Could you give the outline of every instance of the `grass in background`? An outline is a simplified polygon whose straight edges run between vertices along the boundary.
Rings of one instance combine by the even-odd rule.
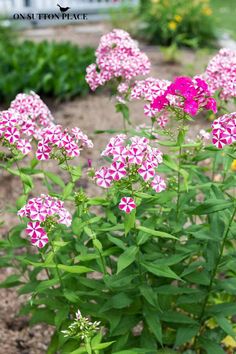
[[[225,32],[228,32],[236,41],[236,21],[235,23],[236,15],[236,0],[211,0],[211,4],[214,15],[216,18],[217,23],[219,30],[221,34]]]

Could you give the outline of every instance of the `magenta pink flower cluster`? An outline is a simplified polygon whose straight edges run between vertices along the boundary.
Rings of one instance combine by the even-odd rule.
[[[219,91],[221,100],[228,100],[231,98],[236,97],[236,51],[228,49],[221,49],[218,54],[211,59],[207,67],[205,72],[201,77],[208,82],[210,94],[214,95],[216,91]]]
[[[43,248],[49,241],[48,236],[42,223],[46,221],[48,217],[53,217],[54,222],[59,224],[63,224],[69,227],[71,223],[72,218],[70,213],[64,208],[64,203],[56,197],[52,197],[48,195],[43,195],[43,194],[39,197],[30,199],[26,205],[18,211],[18,215],[22,217],[27,217],[31,221],[27,224],[26,233],[31,239],[31,243],[39,248]]]
[[[0,112],[0,139],[3,145],[9,147],[14,147],[24,155],[26,155],[32,150],[31,141],[32,137],[37,138],[40,134],[42,128],[52,124],[53,120],[51,113],[47,107],[40,98],[40,97],[33,92],[30,94],[18,94],[15,99],[11,104],[9,109],[4,111]]]
[[[161,95],[154,99],[151,105],[152,109],[158,112],[169,108],[176,109],[180,109],[187,114],[191,116],[195,116],[202,109],[211,110],[215,113],[217,112],[217,108],[215,99],[209,96],[210,94],[207,83],[203,80],[199,78],[181,77],[177,77],[174,82],[170,84],[166,90],[163,95]]]
[[[169,120],[169,112],[165,111],[158,113],[156,109],[153,108],[151,103],[158,97],[164,95],[170,83],[168,80],[164,80],[156,79],[151,77],[144,80],[136,81],[134,85],[132,86],[130,94],[130,100],[138,100],[142,99],[148,102],[144,107],[144,113],[147,117],[152,118],[156,118],[157,123],[161,129],[165,127]]]
[[[102,37],[99,45],[96,51],[96,64],[92,64],[87,67],[87,72],[86,79],[90,87],[94,91],[98,87],[115,78],[121,78],[124,80],[128,80],[139,75],[145,75],[149,73],[151,64],[146,54],[140,51],[136,42],[132,39],[128,33],[123,30],[115,29]]]
[[[84,147],[92,148],[93,144],[91,140],[77,127],[73,128],[69,133],[68,129],[64,129],[59,125],[51,125],[51,126],[41,131],[41,138],[38,143],[37,151],[36,152],[36,156],[38,160],[47,160],[54,154],[58,151],[67,158],[73,158],[80,155],[80,150]]]
[[[151,146],[150,142],[147,138],[135,136],[129,139],[126,135],[120,134],[110,139],[110,141],[104,151],[102,152],[102,156],[104,156],[112,158],[112,162],[110,166],[102,166],[95,174],[95,180],[98,185],[104,188],[108,188],[118,181],[124,179],[129,181],[134,176],[140,176],[142,181],[146,182],[145,186],[148,187],[150,186],[158,193],[162,191],[167,187],[164,181],[160,176],[155,173],[158,166],[162,161],[162,153],[158,149]],[[128,208],[123,210],[127,212]]]
[[[236,112],[232,112],[234,113],[226,114],[216,119],[212,124],[212,141],[215,146],[220,149],[221,149],[226,145],[230,145],[236,142]]]

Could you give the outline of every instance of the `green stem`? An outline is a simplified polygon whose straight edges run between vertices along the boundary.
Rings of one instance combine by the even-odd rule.
[[[204,324],[205,320],[204,319],[206,307],[212,290],[214,280],[217,273],[218,267],[221,261],[226,241],[227,241],[228,235],[230,231],[231,226],[234,220],[236,213],[236,207],[235,207],[231,217],[227,228],[224,233],[223,240],[220,249],[219,255],[217,259],[211,275],[209,286],[207,288],[207,294],[204,300],[201,312],[199,318],[200,328],[199,333],[195,338],[194,343],[194,347],[196,347],[197,341],[198,339],[201,335],[204,328]]]
[[[177,195],[176,212],[176,219],[178,219],[180,204],[180,188],[181,176],[180,172],[181,166],[181,157],[182,151],[182,147],[180,144],[179,149],[179,160],[178,167],[177,184]]]
[[[123,115],[123,129],[125,133],[126,135],[127,133],[126,119],[125,119]]]
[[[45,259],[41,249],[39,249],[39,251],[41,258],[43,262],[44,263],[45,263]],[[51,277],[47,268],[45,268],[45,271],[49,280],[51,279]]]
[[[19,165],[17,161],[15,161],[17,168],[17,169],[19,173],[20,177],[24,192],[24,195],[27,196],[27,195],[24,182],[23,183],[22,175]]]
[[[56,268],[56,270],[60,283],[62,289],[63,291],[64,287],[63,284],[62,279],[59,268],[58,269],[57,257],[53,244],[53,242],[51,241],[49,241],[52,251],[54,255],[54,260]]]
[[[108,274],[106,269],[106,265],[104,259],[104,258],[100,250],[98,250],[102,266],[103,272],[104,275]]]
[[[68,172],[70,176],[70,182],[73,183],[74,186],[73,177],[71,171],[70,164],[69,166],[68,160],[66,155],[64,153],[65,162],[67,169]]]

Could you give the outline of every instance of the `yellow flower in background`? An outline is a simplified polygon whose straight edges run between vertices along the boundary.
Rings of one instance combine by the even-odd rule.
[[[231,170],[235,172],[236,172],[236,159],[234,160],[233,161],[231,165]]]
[[[236,342],[234,338],[228,335],[220,342],[223,344],[227,347],[234,348],[236,348]]]
[[[211,329],[215,329],[214,328],[218,327],[218,326],[215,320],[213,319],[215,318],[212,318],[207,321],[206,322],[207,327]]]
[[[151,0],[152,3],[155,4],[159,2],[161,0]]]
[[[168,28],[171,30],[175,31],[177,27],[177,23],[174,21],[170,21],[168,24]]]
[[[174,18],[177,23],[181,22],[182,20],[182,16],[178,15],[175,15]]]
[[[211,16],[212,14],[212,9],[211,8],[207,6],[208,7],[203,7],[202,12],[203,14],[207,16]]]

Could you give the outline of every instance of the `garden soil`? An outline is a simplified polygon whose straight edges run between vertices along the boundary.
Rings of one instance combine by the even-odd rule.
[[[108,134],[94,134],[94,130],[122,129],[122,117],[115,111],[113,99],[105,92],[100,91],[99,93],[91,94],[84,98],[77,98],[70,102],[58,103],[45,99],[54,116],[57,123],[69,128],[78,126],[93,139],[96,148],[83,152],[80,161],[85,168],[87,165],[87,160],[91,158],[93,167],[101,165],[100,153],[105,146],[108,139]],[[16,289],[1,289],[0,314],[0,354],[44,354],[53,331],[51,327],[40,325],[30,327],[28,318],[17,315],[20,307],[29,297],[25,295],[19,296]],[[164,61],[163,55],[158,47],[141,44],[141,49],[146,52],[152,63],[152,76],[163,79],[169,79],[182,74],[200,74],[204,69],[211,55],[203,51],[194,53],[188,50],[180,50],[177,63],[169,64]],[[89,45],[94,47],[98,45],[100,37],[109,30],[109,26],[97,22],[96,24],[55,28],[32,29],[21,33],[21,38],[39,41],[47,39],[48,40],[63,41],[68,40],[81,46]],[[1,227],[1,237],[5,238],[10,227],[17,222],[17,218],[9,211],[20,194],[21,186],[17,178],[0,173],[0,201],[1,219],[4,223]],[[138,125],[144,123],[149,124],[149,119],[143,115],[143,103],[136,102],[131,104],[131,118],[134,125]],[[96,195],[102,191],[86,179],[86,169],[78,185],[84,187],[89,195]],[[198,118],[192,125],[190,136],[194,138],[201,128],[209,128],[210,124],[203,118]],[[37,176],[33,193],[36,195],[46,191],[42,185],[42,176]],[[12,268],[1,271],[0,282],[12,273]],[[47,164],[47,169],[60,174],[53,161]]]

